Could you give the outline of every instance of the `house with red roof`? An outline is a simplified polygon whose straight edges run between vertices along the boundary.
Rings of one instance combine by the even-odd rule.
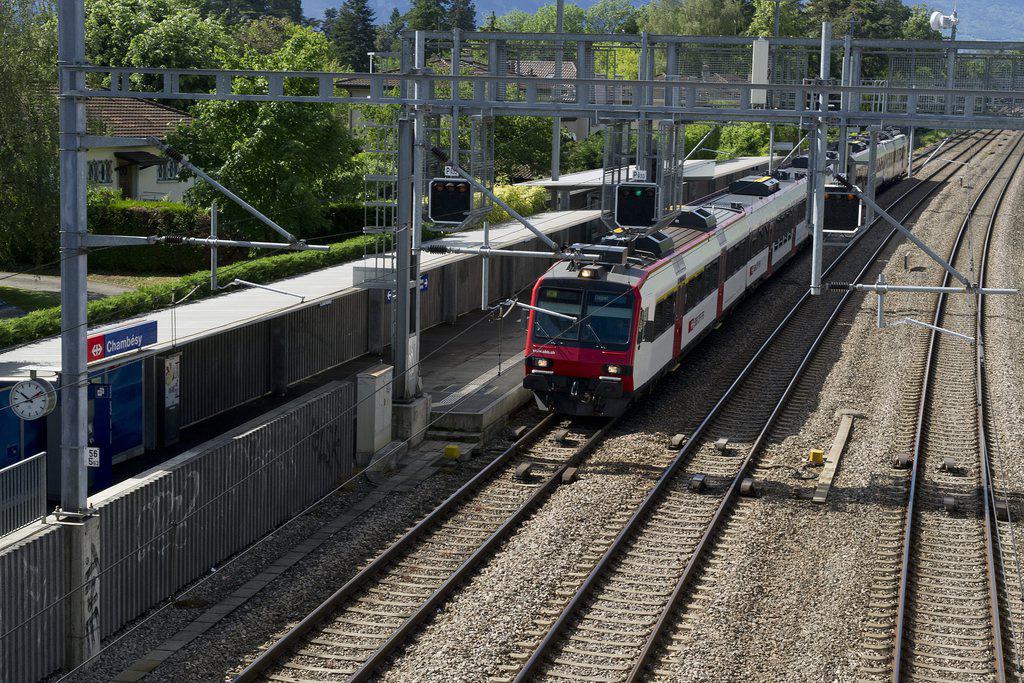
[[[180,165],[163,155],[155,144],[133,147],[95,147],[87,151],[88,185],[109,188],[118,192],[126,199],[181,202],[186,191],[194,184],[194,179],[183,180],[179,178]],[[106,136],[140,138],[154,137],[162,140],[173,127],[191,121],[191,117],[185,112],[159,103],[139,99],[99,98],[87,98],[86,103],[87,126],[90,133]]]

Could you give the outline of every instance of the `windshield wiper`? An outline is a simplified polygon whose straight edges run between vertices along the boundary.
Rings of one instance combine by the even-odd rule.
[[[593,335],[595,340],[596,340],[595,345],[600,349],[607,350],[607,346],[603,342],[600,337],[588,321],[585,324],[587,328]]]

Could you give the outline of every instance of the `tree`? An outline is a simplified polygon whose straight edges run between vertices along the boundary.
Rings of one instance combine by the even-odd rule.
[[[115,66],[132,66],[128,59],[131,42],[136,36],[144,33],[166,19],[183,12],[200,10],[200,5],[195,0],[86,0],[86,17],[85,22],[86,50],[89,61],[95,64]]]
[[[435,31],[444,29],[446,22],[446,10],[439,0],[413,0],[409,11],[405,17],[407,28],[411,30],[418,30]]]
[[[474,0],[450,0],[447,7],[446,29],[461,29],[465,31],[472,31],[476,30],[476,8]]]
[[[51,89],[56,82],[56,18],[52,0],[3,0],[0,4],[0,90],[5,94],[0,100],[0,204],[0,261],[7,267],[27,263],[37,264],[54,255],[58,242],[58,138],[57,101]]]
[[[139,67],[168,68],[214,68],[219,66],[224,50],[228,49],[231,43],[227,30],[216,18],[202,17],[196,8],[185,8],[166,17],[132,38],[124,58],[129,65]],[[157,75],[133,75],[146,89],[161,89],[163,80]]]
[[[752,36],[769,37],[774,36],[774,23],[776,4],[773,0],[754,0],[752,5],[753,15],[744,35]],[[807,34],[806,22],[798,4],[793,0],[784,0],[779,6],[779,35],[785,37],[798,37]]]
[[[209,14],[223,17],[226,22],[232,24],[246,20],[257,19],[267,16],[288,19],[295,23],[300,23],[303,19],[301,0],[205,0],[205,9]]]
[[[898,38],[905,23],[911,17],[911,10],[899,0],[808,0],[804,11],[808,21],[808,35],[815,37],[820,35],[821,22],[826,21],[832,22],[833,37],[841,37],[849,31],[851,19],[854,21],[856,37],[879,38]]]
[[[635,34],[639,32],[638,11],[629,0],[601,0],[585,10],[585,29],[587,33],[604,34]]]
[[[767,123],[749,122],[722,127],[717,149],[725,153],[726,158],[738,156],[760,156],[768,153],[769,133],[769,127]]]
[[[552,129],[551,120],[545,117],[517,116],[499,116],[494,118],[495,167],[496,175],[505,180],[514,181],[531,178],[546,173],[550,169]]]
[[[268,15],[246,21],[234,26],[232,38],[241,52],[251,51],[266,55],[270,55],[281,49],[290,38],[293,24],[290,19],[283,18]]]
[[[643,23],[645,30],[651,33],[685,35],[737,35],[746,27],[740,0],[654,0],[648,7]]]
[[[325,11],[325,16],[322,26],[323,33],[335,46],[340,63],[356,71],[364,72],[369,70],[369,58],[367,53],[374,50],[375,29],[374,31],[375,15],[366,0],[345,0],[339,9],[329,8]]]
[[[323,202],[340,197],[348,191],[353,161],[359,146],[348,129],[345,109],[334,105],[306,103],[269,103],[234,101],[202,101],[192,109],[193,122],[169,133],[169,142],[188,156],[191,160],[276,221],[300,235],[323,224]],[[224,68],[246,70],[292,70],[305,71],[338,70],[327,38],[306,27],[289,24],[287,40],[279,50],[269,55],[250,49],[226,59]],[[255,238],[267,237],[267,230],[232,203],[223,203],[226,223],[233,222],[238,233]],[[203,206],[219,196],[202,182],[189,191],[188,201]],[[286,94],[315,95],[317,84],[285,82]],[[258,79],[236,79],[234,84],[243,93],[259,93],[266,88]]]
[[[930,25],[930,10],[928,6],[924,4],[916,4],[910,8],[911,14],[902,25],[900,37],[906,40],[941,40],[942,36],[940,32],[933,30]]]
[[[542,5],[533,15],[521,10],[514,10],[497,18],[499,30],[509,32],[555,32],[557,10],[554,4]],[[575,4],[567,3],[564,5],[563,30],[568,33],[582,33],[585,29],[586,14],[582,8]]]
[[[601,167],[604,159],[604,138],[603,131],[597,131],[580,141],[572,140],[562,145],[561,170],[566,173],[572,173]]]
[[[486,22],[481,28],[485,31],[490,31],[492,32],[500,30],[498,27],[498,22],[496,14],[492,9],[487,18]]]
[[[376,43],[376,51],[387,52],[397,51],[400,46],[400,34],[407,28],[405,18],[397,8],[393,8],[392,12],[387,23],[377,28]]]

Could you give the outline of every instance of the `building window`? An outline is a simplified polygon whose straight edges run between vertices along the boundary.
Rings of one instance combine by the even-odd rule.
[[[158,182],[174,182],[178,181],[178,175],[180,171],[180,165],[176,161],[168,159],[159,164],[158,169]]]
[[[109,160],[88,161],[88,180],[90,183],[103,184],[112,184],[112,174],[113,162]]]

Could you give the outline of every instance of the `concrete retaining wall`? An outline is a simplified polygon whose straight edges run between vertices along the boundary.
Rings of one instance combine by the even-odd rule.
[[[268,532],[349,477],[354,467],[354,386],[350,383],[334,382],[89,499],[99,513],[101,570],[100,605],[102,634],[105,638]],[[29,619],[28,623],[0,641],[0,681],[32,681],[44,676],[62,665],[64,604],[58,601],[65,592],[64,535],[52,519],[19,531],[18,540],[0,550],[0,635]]]

